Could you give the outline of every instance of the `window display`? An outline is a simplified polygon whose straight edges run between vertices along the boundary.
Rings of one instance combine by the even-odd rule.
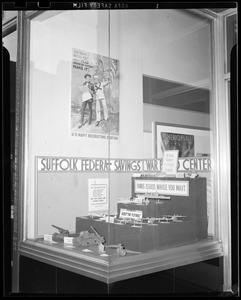
[[[102,255],[111,245],[116,245],[117,249],[126,249],[125,254],[133,251],[142,252],[160,249],[196,241],[207,238],[207,224],[206,178],[189,178],[181,179],[150,177],[132,177],[132,197],[129,199],[120,200],[117,205],[117,214],[113,215],[92,213],[88,216],[76,217],[76,226],[74,234],[68,230],[55,225],[50,225],[58,230],[51,235],[44,233],[44,242],[56,243],[57,242],[64,246],[68,245],[86,252],[88,246],[89,252],[98,252]],[[157,191],[161,191],[162,194],[146,192],[151,189]],[[98,191],[98,195],[103,194],[103,191]]]
[[[211,21],[188,10],[167,9],[163,10],[92,10],[43,11],[25,16],[29,21],[25,27],[24,44],[27,50],[23,62],[27,71],[25,89],[26,138],[25,145],[26,180],[22,205],[22,237],[20,243],[20,251],[68,269],[102,280],[113,281],[186,264],[222,256],[223,252],[218,225],[218,201],[216,193],[216,156],[214,107],[212,45],[211,41],[212,29]]]
[[[133,178],[133,197],[129,200],[123,200],[118,203],[117,212],[117,216],[101,216],[77,217],[76,222],[76,231],[78,232],[83,228],[87,228],[93,226],[101,233],[107,235],[107,231],[108,227],[105,223],[110,222],[110,228],[111,234],[108,243],[115,244],[122,243],[127,250],[142,252],[160,249],[196,241],[202,239],[207,238],[207,213],[206,190],[206,182],[205,178],[189,179],[182,179],[176,180],[164,178],[162,179],[155,177],[139,178]],[[149,192],[152,188],[155,191],[160,189],[162,193],[137,193],[135,189],[149,187]],[[161,194],[173,195],[168,197]],[[185,195],[182,194],[185,190]]]

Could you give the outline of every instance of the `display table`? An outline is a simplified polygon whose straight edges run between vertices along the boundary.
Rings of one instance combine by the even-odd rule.
[[[40,239],[36,241],[28,240],[23,243],[20,243],[19,250],[19,254],[53,266],[67,270],[87,277],[107,283],[117,282],[118,281],[139,276],[190,264],[223,256],[222,242],[209,239],[174,248],[138,254],[129,254],[125,256],[114,259],[89,254],[82,251],[77,251],[70,248],[64,248],[63,245],[51,245]]]

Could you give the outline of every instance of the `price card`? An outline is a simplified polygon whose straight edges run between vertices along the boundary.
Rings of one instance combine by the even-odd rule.
[[[177,173],[176,176],[176,178],[184,178],[185,176],[185,174],[183,173]]]
[[[64,237],[64,243],[67,244],[73,244],[73,237]]]
[[[142,204],[144,199],[145,198],[140,198],[136,197],[138,198],[134,198],[133,202],[135,203]]]
[[[109,218],[109,222],[111,223],[115,223],[114,222],[115,217],[110,216]]]
[[[53,242],[52,238],[52,234],[44,234],[44,241],[51,242]]]

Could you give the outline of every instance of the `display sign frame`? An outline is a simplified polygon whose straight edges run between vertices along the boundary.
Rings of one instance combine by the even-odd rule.
[[[176,124],[157,122],[152,122],[153,148],[153,156],[156,158],[163,158],[165,150],[179,150],[179,158],[200,157],[205,157],[210,156],[210,141],[212,133],[209,128],[200,127],[196,126],[191,126]]]

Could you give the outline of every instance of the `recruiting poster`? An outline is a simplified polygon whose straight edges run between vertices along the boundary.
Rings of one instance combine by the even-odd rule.
[[[194,157],[194,135],[181,134],[177,133],[165,132],[160,132],[160,146],[163,153],[167,150],[178,150],[179,152],[179,157]]]
[[[77,138],[87,137],[88,138],[100,138],[104,139],[110,138],[118,141],[119,131],[119,61],[116,59],[78,49],[72,49],[71,95],[71,119],[70,126],[71,136]]]

